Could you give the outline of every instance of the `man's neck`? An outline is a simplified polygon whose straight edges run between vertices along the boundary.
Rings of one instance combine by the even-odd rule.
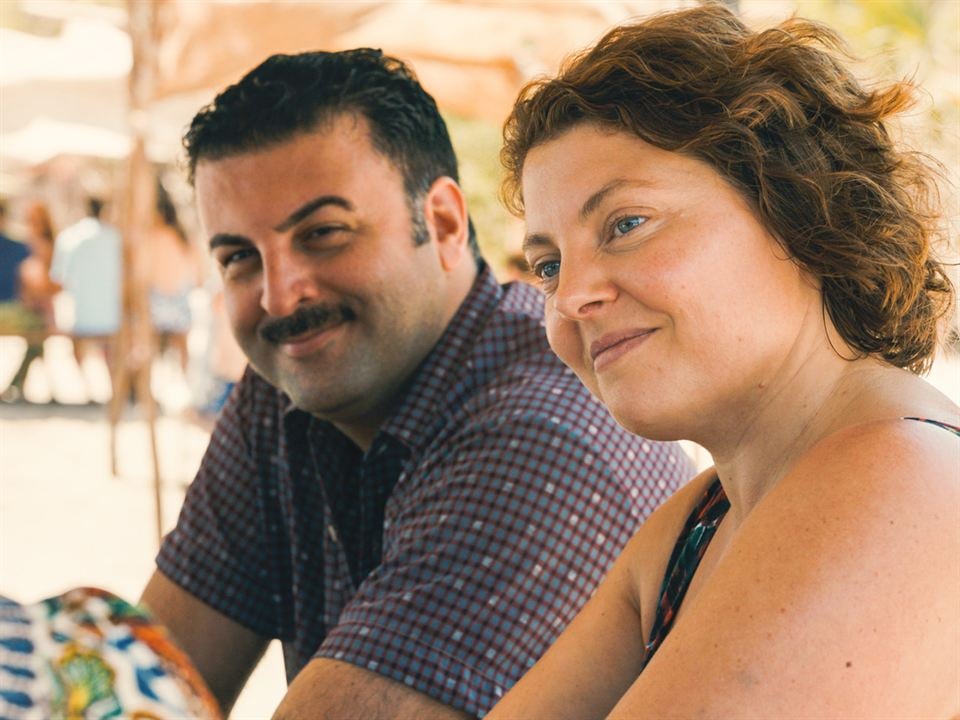
[[[430,351],[417,365],[398,390],[390,394],[390,399],[356,418],[340,421],[332,421],[333,425],[365,453],[370,449],[377,434],[383,426],[396,412],[411,389],[417,370],[435,349],[459,310],[469,295],[479,276],[479,264],[475,261],[465,261],[456,269],[447,286],[447,312],[444,318],[442,329]]]

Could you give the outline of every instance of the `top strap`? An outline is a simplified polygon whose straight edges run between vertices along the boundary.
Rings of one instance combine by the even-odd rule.
[[[942,428],[960,437],[960,427],[944,422],[926,418],[916,417],[905,417],[901,419],[907,420],[923,422]]]
[[[717,476],[707,489],[700,501],[689,516],[679,536],[669,560],[650,637],[645,647],[646,653],[641,669],[646,666],[669,632],[695,572],[720,522],[731,505]]]

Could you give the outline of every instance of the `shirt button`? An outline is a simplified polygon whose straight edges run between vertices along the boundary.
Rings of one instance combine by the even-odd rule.
[[[335,527],[332,524],[327,526],[328,535],[330,539],[334,544],[338,544],[339,540],[337,532]]]

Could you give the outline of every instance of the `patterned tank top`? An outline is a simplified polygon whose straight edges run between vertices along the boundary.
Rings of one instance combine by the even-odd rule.
[[[640,670],[644,669],[670,631],[677,613],[701,560],[721,521],[731,505],[717,476],[713,480],[687,519],[675,545],[668,563],[649,640],[645,645],[646,653]],[[960,427],[931,419],[916,417],[906,417],[901,419],[928,423],[944,429],[960,437]]]

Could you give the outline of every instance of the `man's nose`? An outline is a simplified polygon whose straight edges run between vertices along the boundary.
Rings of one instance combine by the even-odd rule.
[[[264,259],[263,276],[263,286],[261,296],[261,306],[272,317],[285,317],[291,314],[302,304],[314,301],[318,295],[315,282],[305,262],[289,253],[277,253]]]

